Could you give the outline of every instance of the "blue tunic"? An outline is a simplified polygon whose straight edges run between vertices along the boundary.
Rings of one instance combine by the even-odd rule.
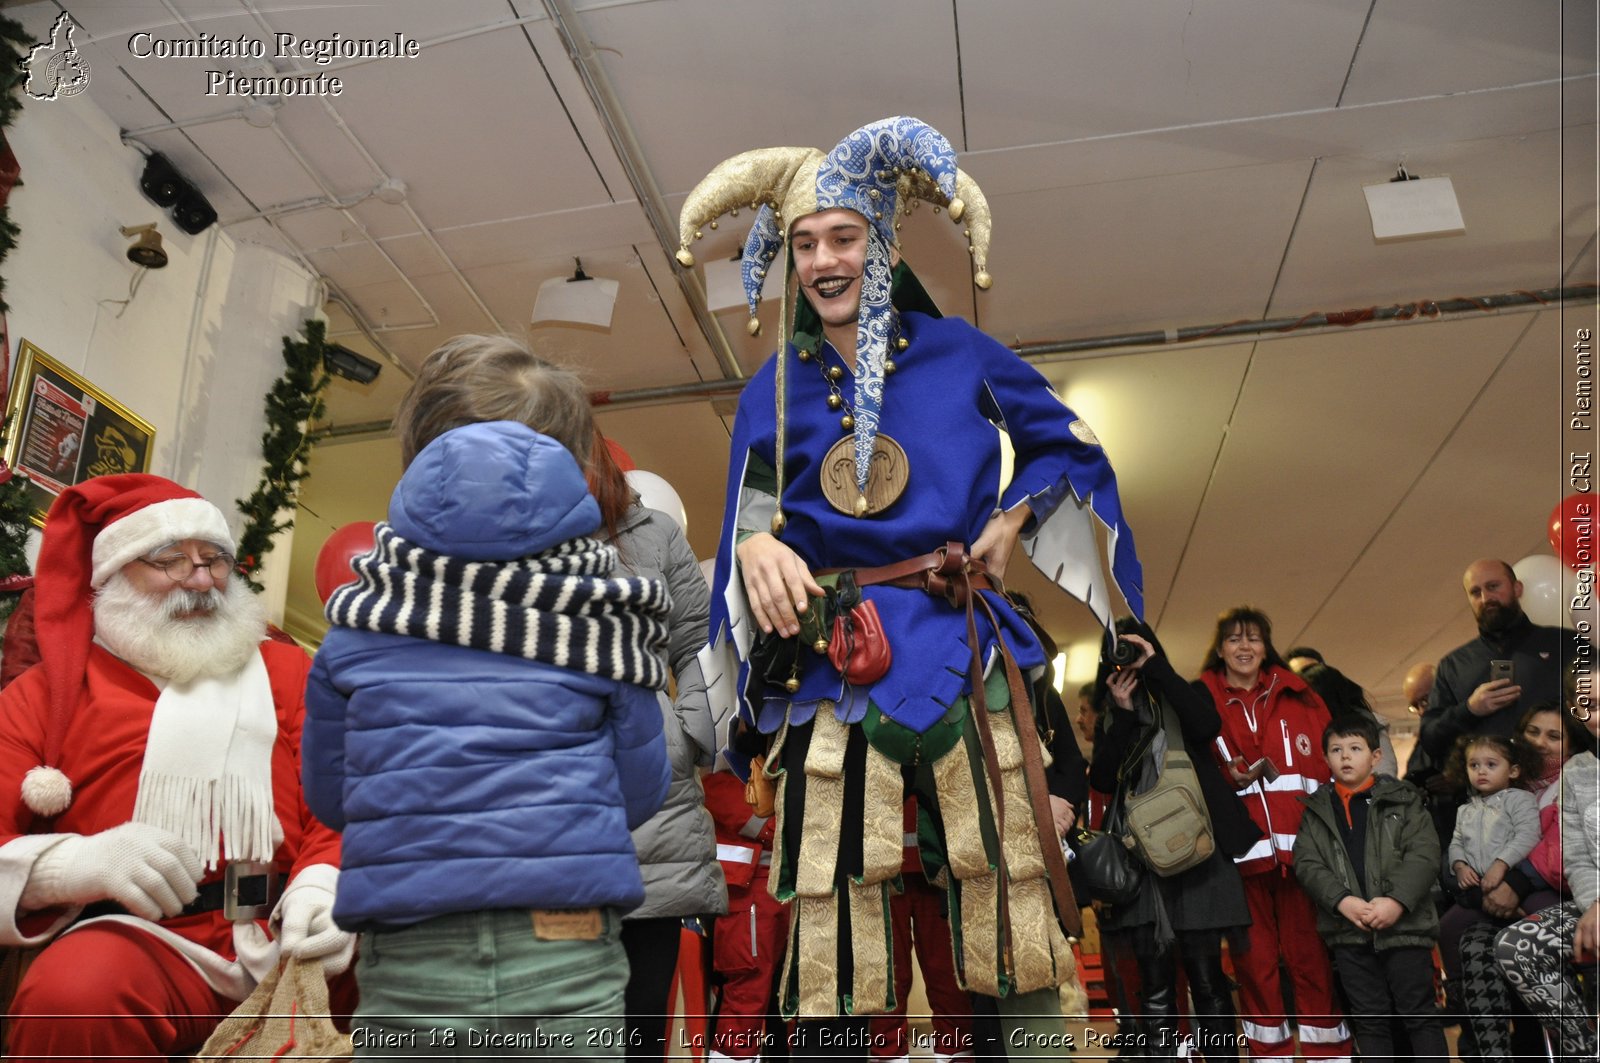
[[[1093,516],[1115,533],[1112,573],[1134,612],[1142,613],[1141,575],[1130,532],[1122,519],[1114,475],[1101,447],[1035,368],[964,321],[905,312],[900,329],[909,346],[893,356],[898,369],[886,382],[880,434],[894,438],[909,457],[906,491],[887,509],[861,519],[839,512],[823,497],[820,474],[823,456],[846,432],[839,426],[842,412],[828,409],[829,388],[814,358],[804,364],[788,349],[783,541],[812,569],[884,566],[935,550],[949,541],[971,544],[996,512],[1026,501],[1034,514],[1024,537],[1032,535],[1061,510]],[[835,701],[840,719],[856,723],[866,712],[866,697],[886,716],[919,735],[936,723],[971,686],[965,613],[919,590],[874,585],[863,592],[880,610],[894,660],[888,674],[868,688],[849,688],[824,656],[803,652],[800,690],[792,696],[777,686],[749,692],[743,649],[738,685],[741,713],[768,734],[780,727],[788,707],[792,724],[808,722],[821,699]],[[775,464],[775,357],[753,378],[742,394],[735,426],[721,544],[712,596],[711,634],[714,646],[742,622],[743,590],[732,563],[740,531],[769,531],[752,472]],[[1000,621],[1002,636],[1024,669],[1045,663],[1036,637],[1001,595],[985,592]],[[978,625],[984,661],[996,647],[996,635],[980,609]],[[853,402],[853,379],[848,370],[838,384],[846,406]],[[823,345],[823,366],[844,364],[830,346]],[[1033,559],[1054,576],[1058,562],[1035,554]],[[1001,433],[1009,437],[1015,459],[1006,463]],[[1100,574],[1101,561],[1092,539],[1090,565]],[[1091,602],[1104,621],[1109,619],[1108,603]]]

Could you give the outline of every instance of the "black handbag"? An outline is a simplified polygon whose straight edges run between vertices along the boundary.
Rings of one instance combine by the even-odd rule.
[[[1137,895],[1143,880],[1144,870],[1129,850],[1120,831],[1098,831],[1079,829],[1069,834],[1068,840],[1074,854],[1072,868],[1091,898],[1113,906],[1131,903]]]
[[[1140,759],[1149,747],[1151,737],[1148,733],[1130,752],[1119,767],[1117,787],[1108,806],[1103,830],[1076,829],[1068,835],[1068,843],[1075,856],[1070,868],[1092,898],[1113,906],[1131,903],[1137,896],[1147,872],[1144,863],[1134,854],[1125,819],[1127,795],[1134,781],[1129,777],[1137,771]]]

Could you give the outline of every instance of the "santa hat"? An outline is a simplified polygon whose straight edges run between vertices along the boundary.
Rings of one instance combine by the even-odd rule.
[[[91,595],[127,563],[169,543],[191,538],[213,542],[232,553],[235,543],[221,511],[194,492],[164,478],[145,474],[125,474],[92,478],[63,492],[51,507],[45,523],[37,568],[35,613],[38,642],[48,685],[49,702],[42,763],[27,773],[22,784],[23,801],[39,816],[55,816],[71,805],[71,782],[56,766],[81,690],[94,631]]]

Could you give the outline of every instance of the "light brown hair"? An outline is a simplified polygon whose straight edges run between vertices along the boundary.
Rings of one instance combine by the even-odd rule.
[[[503,336],[461,335],[446,341],[429,355],[400,404],[393,427],[401,442],[403,467],[408,467],[419,452],[441,434],[464,425],[499,420],[519,422],[562,444],[582,466],[588,463],[595,432],[590,406],[583,384],[576,374],[537,357],[519,342]]]

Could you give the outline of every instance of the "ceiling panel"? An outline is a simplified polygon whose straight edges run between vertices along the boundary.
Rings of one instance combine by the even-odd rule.
[[[1497,0],[1378,0],[1352,69],[1345,98],[1348,103],[1454,93],[1595,71],[1595,5],[1585,0],[1539,0],[1533,3],[1506,4]]]
[[[1289,162],[1268,166],[1121,182],[1076,189],[1069,195],[1056,191],[990,197],[999,224],[989,261],[998,278],[1016,278],[1016,283],[998,284],[983,300],[988,329],[1006,342],[1104,334],[1179,323],[1197,325],[1258,316],[1267,303],[1287,235],[1293,225],[1309,164]]]
[[[386,174],[408,182],[410,203],[430,226],[451,227],[504,217],[591,205],[609,199],[522,31],[508,29],[427,48],[417,60],[371,63],[350,70],[348,90],[334,102],[343,121],[362,131],[360,141]],[[475,121],[462,121],[464,100],[492,117],[492,130]]]
[[[1407,169],[1419,176],[1451,176],[1467,231],[1462,234],[1375,244],[1362,187],[1392,177],[1393,159],[1349,156],[1322,159],[1316,171],[1289,250],[1272,308],[1275,315],[1354,308],[1368,304],[1481,295],[1558,284],[1562,267],[1559,251],[1562,229],[1560,133],[1550,132],[1446,145],[1410,156]]]
[[[1368,7],[1368,0],[1238,0],[1226,5],[1178,5],[1159,0],[1128,0],[1112,5],[1086,0],[1028,0],[1008,3],[962,0],[956,4],[961,24],[961,61],[970,150],[982,150],[1144,130],[1160,130],[1201,122],[1306,110],[1335,104]]]
[[[682,0],[678,2],[586,7],[581,15],[662,192],[684,194],[722,159],[757,147],[795,145],[827,149],[865,122],[896,114],[913,114],[949,134],[960,150],[961,109],[954,20],[949,5],[931,0],[882,0],[868,5],[845,0],[812,0],[801,5],[783,0],[745,0],[734,7],[719,0]]]
[[[534,256],[545,259],[567,258],[563,272],[571,274],[571,258],[588,254],[592,248],[634,244],[646,244],[645,252],[664,258],[654,242],[653,233],[635,201],[618,202],[505,218],[488,222],[435,230],[439,241],[458,266],[465,269],[525,261]]]

